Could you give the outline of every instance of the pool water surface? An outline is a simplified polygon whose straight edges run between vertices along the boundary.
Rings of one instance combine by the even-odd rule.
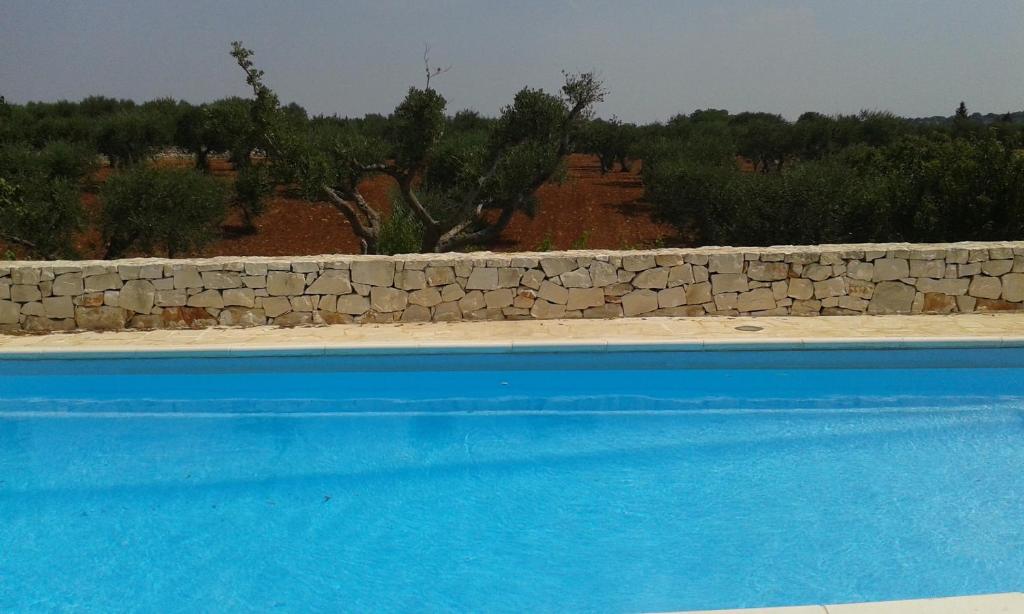
[[[54,360],[0,360],[0,611],[551,611],[648,611],[868,601],[1013,591],[1024,589],[1024,354],[1020,349],[896,350],[438,354]]]

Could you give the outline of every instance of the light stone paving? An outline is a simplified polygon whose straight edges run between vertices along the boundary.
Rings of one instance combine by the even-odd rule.
[[[961,315],[801,317],[640,318],[609,321],[569,320],[496,322],[404,323],[283,329],[274,327],[98,332],[79,332],[45,335],[0,335],[0,355],[46,355],[54,353],[247,352],[405,351],[411,348],[522,350],[583,346],[595,351],[637,347],[709,351],[718,349],[804,347],[902,347],[911,345],[954,346],[966,343],[996,346],[1024,346],[1024,314],[965,314]]]
[[[1002,593],[996,594],[929,599],[892,601],[849,604],[798,606],[792,607],[693,611],[684,614],[1020,614],[1024,613],[1024,593]]]
[[[606,319],[628,317],[883,315],[887,314],[1024,312],[1024,242],[936,244],[866,244],[741,248],[715,247],[637,251],[583,251],[528,253],[413,254],[390,256],[331,255],[287,258],[222,258],[179,260],[144,259],[107,261],[0,262],[0,333],[138,329],[142,330],[275,325],[291,327],[308,325],[477,320]]]

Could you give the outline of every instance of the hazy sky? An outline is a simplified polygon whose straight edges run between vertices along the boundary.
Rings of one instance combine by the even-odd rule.
[[[560,83],[560,70],[597,70],[610,91],[598,113],[634,121],[663,120],[676,113],[708,107],[779,112],[793,119],[806,109],[832,113],[884,108],[906,116],[949,115],[962,98],[972,111],[1001,112],[1024,109],[1024,0],[586,0],[260,1],[254,0],[92,1],[0,0],[0,93],[12,101],[71,99],[97,94],[142,100],[169,96],[197,102],[246,93],[241,73],[228,54],[229,42],[239,38],[256,51],[256,60],[284,101],[295,100],[314,113],[349,115],[391,111],[410,85],[423,86],[422,46],[429,41],[433,63],[453,68],[434,83],[449,101],[449,111],[470,107],[492,115],[524,85],[554,90]]]

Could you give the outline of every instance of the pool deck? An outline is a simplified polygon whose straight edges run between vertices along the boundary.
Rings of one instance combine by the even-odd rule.
[[[375,353],[464,349],[471,351],[553,351],[557,349],[611,351],[637,348],[702,351],[749,349],[952,347],[966,345],[994,347],[1024,347],[1024,314],[962,314],[958,315],[890,316],[668,318],[383,324],[347,325],[299,328],[254,327],[250,328],[63,333],[44,335],[0,335],[0,357],[48,357],[103,354],[136,355],[168,353],[216,355],[254,353],[266,354]]]
[[[720,610],[690,612],[685,614],[1019,614],[1024,611],[1024,593],[1003,593],[995,594],[946,598],[847,604],[799,606],[791,607]]]

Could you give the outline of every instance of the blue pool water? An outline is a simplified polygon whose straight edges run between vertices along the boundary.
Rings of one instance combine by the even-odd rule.
[[[646,611],[877,600],[1023,590],[1024,575],[1024,348],[874,351],[461,353],[439,354],[88,360],[0,360],[0,611]]]

